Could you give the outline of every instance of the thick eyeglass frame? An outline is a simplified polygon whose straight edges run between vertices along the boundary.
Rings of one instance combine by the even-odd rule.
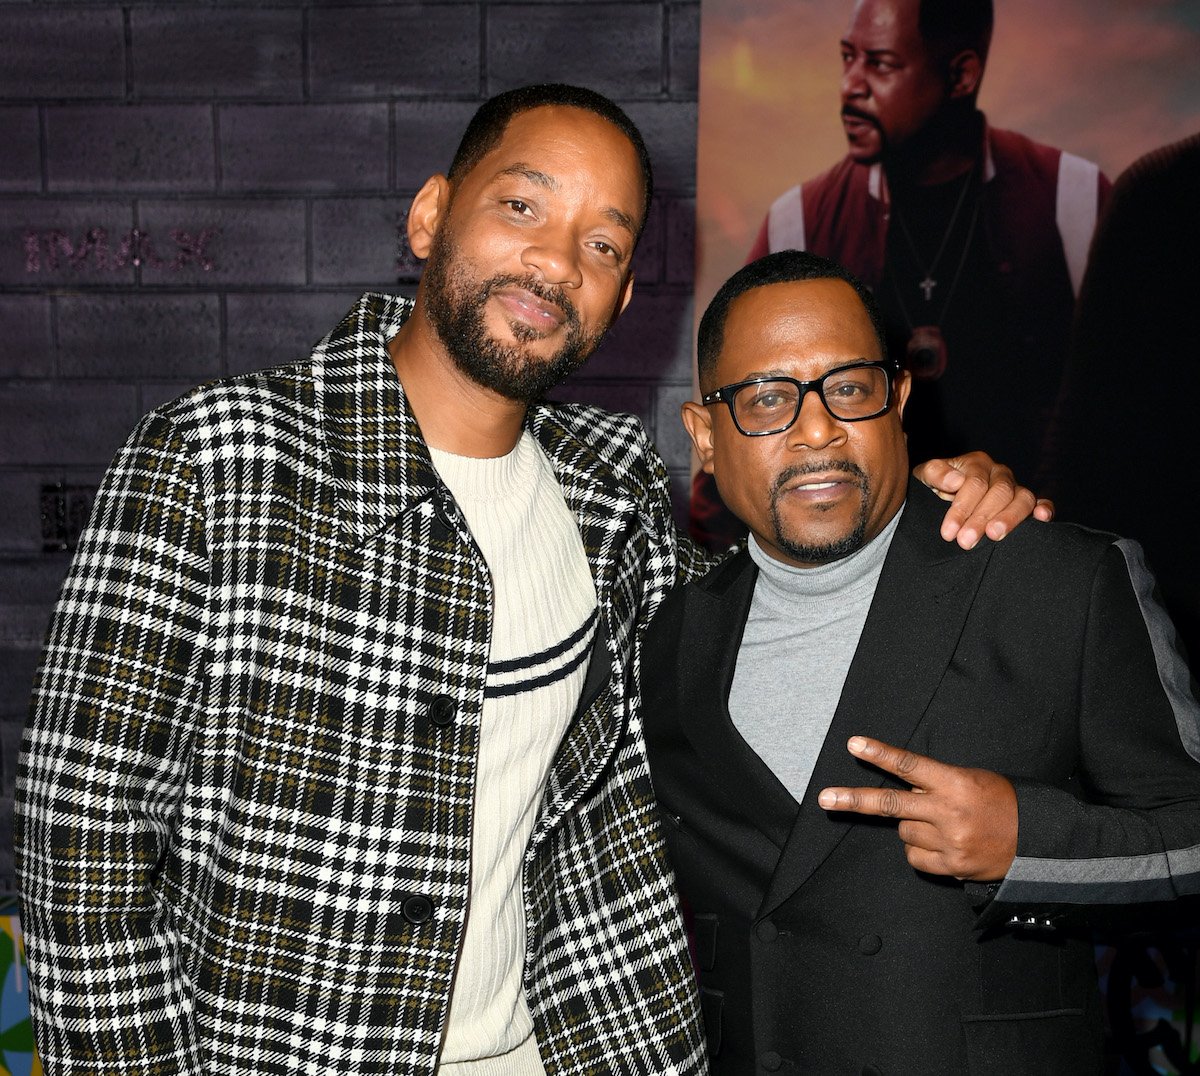
[[[701,402],[706,405],[725,403],[736,428],[743,435],[749,437],[769,436],[785,432],[793,426],[799,417],[805,397],[809,391],[816,391],[827,412],[838,422],[858,422],[877,418],[889,411],[893,401],[894,380],[900,368],[895,360],[873,360],[846,364],[829,370],[816,380],[802,381],[782,375],[762,376],[727,385],[701,397]],[[746,387],[771,382],[785,382],[797,387],[798,395],[794,415],[785,425],[762,431],[748,431],[742,427],[735,412],[734,401],[737,392]],[[848,418],[834,413],[824,394],[824,382],[830,377],[848,370],[876,368],[887,374],[884,404],[879,410],[870,414]]]

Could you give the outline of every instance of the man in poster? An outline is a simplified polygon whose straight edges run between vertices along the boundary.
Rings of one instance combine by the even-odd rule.
[[[1059,385],[1068,344],[1073,308],[1095,220],[1110,185],[1092,162],[990,125],[976,106],[994,23],[992,0],[857,0],[842,42],[841,117],[848,144],[847,156],[823,174],[783,192],[771,206],[747,260],[787,248],[808,249],[844,264],[873,290],[883,311],[890,353],[910,370],[915,382],[906,422],[913,459],[962,451],[968,440],[1010,463],[1017,475],[1032,476],[1037,468],[1049,410]],[[716,548],[744,533],[722,508],[710,477],[697,475],[693,532]]]

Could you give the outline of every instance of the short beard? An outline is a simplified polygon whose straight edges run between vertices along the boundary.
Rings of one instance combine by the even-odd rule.
[[[607,326],[592,337],[584,333],[577,310],[560,286],[547,286],[534,276],[500,275],[479,282],[460,262],[456,265],[448,230],[444,226],[434,239],[423,277],[426,310],[431,324],[456,366],[474,382],[512,400],[528,403],[541,398],[574,371],[594,352]],[[482,315],[488,298],[494,290],[515,285],[562,309],[568,334],[560,350],[544,360],[531,356],[521,343],[539,340],[540,334],[531,327],[518,323],[511,326],[517,344],[504,345],[489,334]]]
[[[798,562],[804,564],[826,564],[846,557],[856,552],[863,546],[866,534],[869,496],[869,478],[860,466],[850,461],[814,461],[809,463],[788,468],[777,477],[771,491],[770,513],[776,544]],[[807,474],[826,473],[839,471],[852,475],[857,479],[861,495],[860,510],[854,528],[843,537],[820,545],[810,545],[795,541],[784,534],[784,525],[779,509],[779,503],[782,487],[794,478]]]

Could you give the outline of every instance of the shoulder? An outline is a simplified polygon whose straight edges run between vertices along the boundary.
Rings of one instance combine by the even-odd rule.
[[[529,426],[553,457],[568,462],[600,464],[623,485],[635,487],[645,484],[650,474],[666,469],[639,416],[627,413],[613,412],[588,404],[547,401],[537,405],[530,411]]]
[[[268,451],[281,439],[291,442],[316,436],[317,422],[311,361],[306,361],[244,374],[204,384],[157,408],[144,421],[171,426],[183,440],[196,446],[225,446],[246,445]]]
[[[687,615],[697,596],[712,595],[719,597],[745,579],[747,573],[756,574],[756,569],[745,545],[736,548],[699,578],[678,584],[668,592],[651,622],[647,642],[647,647],[671,646],[670,641],[677,636]]]
[[[1064,159],[1069,160],[1090,170],[1094,170],[1098,178],[1102,175],[1094,164],[1064,150],[1039,142],[1021,133],[988,126],[987,131],[989,147],[997,174],[1003,175],[1014,171],[1036,179],[1052,189],[1056,186]]]

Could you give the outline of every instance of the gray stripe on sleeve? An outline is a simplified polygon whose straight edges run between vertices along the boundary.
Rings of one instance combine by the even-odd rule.
[[[1176,634],[1174,626],[1162,605],[1154,595],[1155,581],[1146,564],[1141,545],[1128,539],[1117,539],[1116,545],[1123,555],[1152,646],[1160,679],[1175,716],[1180,737],[1185,749],[1193,759],[1200,761],[1200,709],[1193,693],[1190,672],[1175,644]]]
[[[1119,903],[1173,899],[1181,895],[1200,892],[1200,844],[1186,848],[1138,856],[1064,860],[1019,857],[1014,860],[997,895],[999,901],[1018,903],[1036,902]]]

